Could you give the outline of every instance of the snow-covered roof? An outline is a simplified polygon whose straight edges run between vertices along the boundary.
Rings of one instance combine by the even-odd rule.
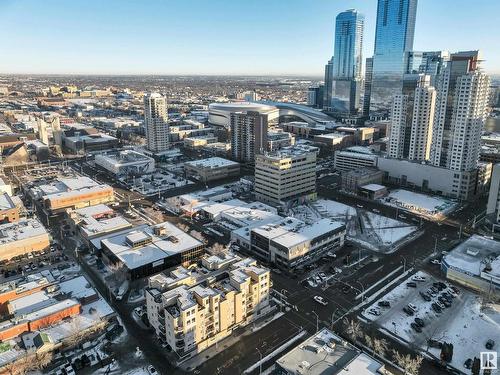
[[[195,167],[200,168],[205,168],[209,169],[222,168],[230,166],[234,166],[239,165],[239,163],[226,159],[219,157],[212,157],[210,158],[186,162],[185,164]]]

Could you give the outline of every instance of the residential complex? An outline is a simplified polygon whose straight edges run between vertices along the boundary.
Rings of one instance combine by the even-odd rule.
[[[146,303],[149,321],[159,339],[170,346],[180,357],[188,357],[204,350],[230,335],[236,328],[245,326],[264,314],[269,309],[271,280],[269,270],[258,265],[256,261],[250,258],[241,258],[229,252],[216,255],[205,255],[201,260],[201,265],[187,268],[181,267],[166,274],[160,274],[150,278],[146,292]]]
[[[154,153],[160,153],[168,149],[169,141],[169,126],[167,120],[166,100],[163,96],[157,93],[149,93],[144,96],[144,116],[147,144],[147,148]]]
[[[236,112],[230,114],[231,149],[231,155],[234,160],[253,163],[257,154],[261,154],[267,150],[268,115],[260,113],[256,111],[248,111],[246,112]]]

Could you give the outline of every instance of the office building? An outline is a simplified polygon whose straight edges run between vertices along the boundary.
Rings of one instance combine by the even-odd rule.
[[[251,163],[254,163],[256,154],[264,153],[267,148],[268,118],[267,114],[262,113],[255,111],[247,111],[245,112],[235,112],[230,114],[231,148],[231,155],[234,160]]]
[[[192,237],[169,222],[164,222],[153,226],[143,225],[128,229],[95,239],[91,242],[98,242],[104,262],[119,267],[124,267],[128,278],[133,280],[148,276],[170,267],[177,266],[187,261],[194,260],[202,255],[204,247],[203,243]]]
[[[211,158],[199,160],[191,161],[184,163],[185,174],[196,178],[200,181],[205,182],[227,178],[240,176],[240,164],[230,160],[219,157],[211,157]]]
[[[358,146],[354,146],[346,149],[342,150],[335,151],[334,158],[334,168],[343,172],[348,171],[355,169],[367,167],[377,167],[377,155],[374,154],[370,148]]]
[[[340,116],[348,116],[357,115],[360,105],[360,98],[362,78],[362,53],[364,22],[364,16],[355,10],[348,10],[339,14],[336,18],[335,35],[333,68],[332,99],[331,103],[327,109]]]
[[[378,0],[374,50],[371,87],[370,92],[370,115],[384,117],[389,113],[393,96],[402,93],[403,75],[405,71],[405,53],[413,49],[414,34],[417,5],[417,0]]]
[[[324,94],[324,85],[319,85],[317,86],[308,88],[307,99],[307,105],[314,108],[321,109],[323,108]]]
[[[149,93],[144,96],[144,108],[145,130],[148,150],[154,153],[160,153],[168,149],[169,141],[169,126],[167,121],[166,100],[163,96],[157,93]]]
[[[383,176],[383,172],[376,168],[370,167],[355,169],[345,172],[341,174],[341,182],[342,190],[356,194],[359,192],[360,187],[371,184],[381,184]]]
[[[270,289],[271,283],[269,270],[258,265],[256,261],[250,258],[242,258],[231,253],[223,253],[216,255],[205,255],[201,261],[201,265],[192,264],[188,268],[180,267],[167,274],[159,274],[150,278],[146,290],[146,302],[148,319],[160,341],[170,346],[180,358],[186,358],[199,353],[232,334],[235,329],[245,326],[269,312]]]
[[[334,59],[333,55],[325,66],[324,83],[324,90],[323,109],[327,109],[331,108],[332,103],[333,91],[333,73]]]
[[[417,77],[421,74],[429,75],[431,80],[430,84],[435,85],[435,79],[445,66],[447,61],[449,60],[450,55],[448,51],[409,51],[405,53],[405,76],[413,75]]]
[[[481,135],[487,114],[490,79],[480,68],[481,56],[479,51],[465,51],[451,54],[450,60],[437,79],[436,86],[437,93],[435,115],[432,134],[431,156],[430,161],[433,165],[447,168],[457,171],[469,171],[477,168],[480,150]]]
[[[312,223],[308,224],[298,219],[290,217],[284,217],[282,220],[262,225],[249,229],[250,235],[250,251],[257,257],[275,265],[280,268],[287,270],[303,266],[317,258],[321,257],[342,247],[344,243],[346,231],[345,225],[341,222],[326,218],[318,220]]]
[[[255,193],[256,199],[263,202],[278,205],[288,201],[288,203],[312,199],[316,198],[316,153],[296,147],[289,147],[272,153],[268,153],[261,155],[257,155],[255,166]]]
[[[373,71],[373,58],[366,58],[365,68],[364,91],[362,105],[362,113],[364,118],[368,118],[370,113],[370,102],[371,90]]]

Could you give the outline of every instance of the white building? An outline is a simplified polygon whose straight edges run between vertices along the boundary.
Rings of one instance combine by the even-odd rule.
[[[112,153],[100,154],[95,156],[95,164],[103,168],[117,178],[121,178],[133,176],[139,176],[152,173],[155,171],[155,163],[154,159],[133,150],[125,150],[117,153]]]
[[[145,127],[147,143],[147,148],[151,151],[155,153],[166,151],[168,149],[169,141],[169,127],[167,122],[166,101],[164,97],[157,93],[149,93],[144,96],[144,109]]]
[[[336,151],[334,155],[334,166],[336,170],[345,171],[367,167],[375,167],[377,164],[377,156],[373,153],[371,149],[365,147],[355,146],[342,150]]]
[[[391,120],[390,129],[388,149],[387,152],[389,157],[396,158],[403,158],[404,154],[405,136],[406,136],[408,119],[408,95],[400,94],[394,96],[390,116]]]
[[[264,202],[278,205],[284,202],[290,202],[297,201],[301,199],[314,199],[316,196],[316,153],[297,147],[288,147],[275,152],[256,156],[255,173],[255,195],[257,200]]]
[[[436,91],[434,87],[430,86],[430,75],[420,76],[420,80],[415,90],[409,148],[408,157],[410,160],[425,161],[430,159],[430,150],[432,138],[432,131],[434,118],[435,108]]]
[[[436,166],[441,166],[457,171],[467,171],[476,169],[479,158],[481,133],[483,129],[487,114],[488,96],[490,80],[488,76],[480,70],[481,57],[479,51],[466,51],[452,54],[447,66],[438,77],[436,87],[437,91],[435,117],[433,127],[431,154],[431,163]]]
[[[185,171],[187,176],[194,176],[198,177],[200,181],[206,182],[225,178],[239,176],[240,172],[240,164],[230,160],[218,157],[211,157],[211,158],[186,162],[184,165]]]

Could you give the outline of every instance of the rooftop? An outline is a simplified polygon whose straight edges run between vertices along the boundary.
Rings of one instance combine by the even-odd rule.
[[[15,208],[15,204],[12,200],[10,196],[5,192],[6,193],[0,194],[0,210],[8,210],[14,208]]]
[[[98,204],[98,205],[86,207],[81,209],[78,209],[73,212],[74,221],[79,225],[83,233],[88,237],[96,235],[100,233],[106,233],[129,227],[132,225],[123,217],[116,214],[109,206],[102,204]]]
[[[296,374],[321,375],[331,375],[346,374],[365,375],[380,374],[384,367],[384,365],[358,350],[346,341],[324,327],[323,329],[281,357],[276,361],[277,365],[289,373]]]
[[[4,245],[8,243],[26,239],[43,235],[49,236],[44,226],[36,219],[22,219],[16,223],[10,223],[0,224],[0,245]]]
[[[212,157],[210,158],[204,159],[186,162],[185,164],[195,167],[202,168],[207,168],[211,169],[220,168],[237,165],[239,165],[239,163],[226,159],[219,157]]]

